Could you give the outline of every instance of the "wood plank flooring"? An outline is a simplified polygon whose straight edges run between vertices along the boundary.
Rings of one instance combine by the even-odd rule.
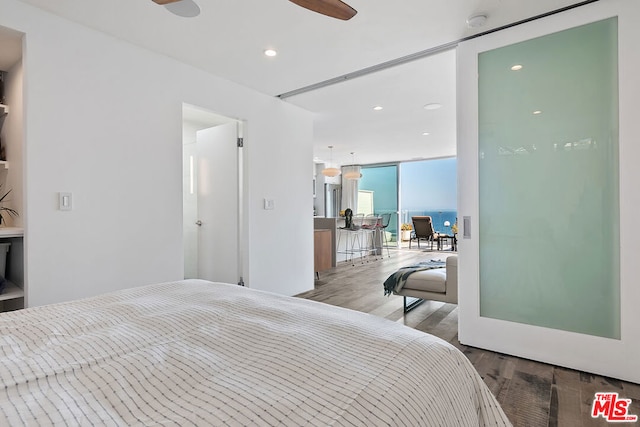
[[[426,301],[405,316],[402,307],[402,296],[383,296],[382,282],[398,268],[419,260],[444,259],[452,253],[400,249],[391,251],[391,256],[377,259],[371,258],[367,262],[352,264],[344,262],[330,270],[320,273],[320,280],[316,280],[315,289],[297,296],[380,316],[437,336],[453,344],[467,356],[498,400],[514,426],[586,427],[611,425],[601,418],[593,419],[590,415],[591,407],[595,392],[611,391],[618,392],[621,397],[632,399],[630,414],[640,415],[640,385],[577,371],[461,345],[457,334],[458,312],[457,305],[431,301]]]

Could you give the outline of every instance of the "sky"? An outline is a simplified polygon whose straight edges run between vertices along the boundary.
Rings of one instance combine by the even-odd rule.
[[[401,209],[411,211],[446,211],[457,210],[457,158],[452,158],[441,159],[402,163],[400,167],[400,183]]]

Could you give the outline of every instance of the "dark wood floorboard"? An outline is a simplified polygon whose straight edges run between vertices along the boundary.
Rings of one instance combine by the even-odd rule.
[[[320,273],[320,279],[315,281],[315,289],[299,295],[301,297],[376,315],[437,336],[459,348],[472,363],[502,406],[514,426],[553,427],[605,426],[610,424],[601,418],[593,419],[590,415],[591,407],[595,393],[605,391],[618,392],[621,397],[632,399],[631,414],[640,415],[640,385],[541,363],[462,345],[458,340],[458,305],[432,301],[426,301],[407,314],[403,313],[403,302],[401,296],[383,296],[382,282],[398,268],[415,262],[431,259],[444,259],[451,253],[431,251],[402,249],[391,251],[391,256],[370,258],[353,266],[345,262],[330,270]]]

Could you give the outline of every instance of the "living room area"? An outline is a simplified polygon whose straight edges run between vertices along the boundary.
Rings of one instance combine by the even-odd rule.
[[[412,218],[416,216],[430,216],[434,233],[452,236],[457,217],[457,162],[455,157],[435,159],[404,162],[393,165],[379,165],[363,166],[361,170],[362,176],[358,183],[358,193],[365,192],[371,194],[371,204],[358,205],[358,213],[366,215],[392,213],[387,229],[387,241],[402,248],[413,246],[417,243],[415,228]]]

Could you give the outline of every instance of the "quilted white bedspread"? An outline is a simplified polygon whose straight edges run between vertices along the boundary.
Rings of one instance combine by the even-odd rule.
[[[226,284],[191,280],[140,287],[67,303],[29,309],[0,315],[0,425],[15,426],[23,425],[190,426],[380,426],[499,426],[510,425],[498,404],[463,353],[442,340],[385,319],[316,302],[266,293]]]

